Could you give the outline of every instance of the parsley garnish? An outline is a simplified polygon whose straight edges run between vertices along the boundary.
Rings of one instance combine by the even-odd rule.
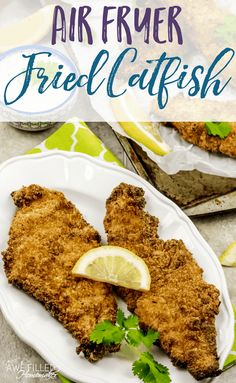
[[[126,318],[122,310],[119,309],[117,315],[116,324],[112,324],[110,321],[106,320],[98,324],[93,331],[90,337],[91,341],[98,344],[103,344],[107,345],[112,344],[120,344],[124,339],[127,344],[136,348],[142,345],[144,345],[149,351],[159,337],[158,332],[149,329],[146,333],[140,329],[138,316],[131,315]],[[140,378],[145,383],[170,383],[171,381],[168,368],[157,362],[150,352],[142,352],[136,349],[139,355],[139,359],[133,363],[132,369],[134,374]]]
[[[218,136],[222,139],[226,138],[232,130],[232,129],[229,123],[227,122],[206,122],[205,125],[208,135]]]

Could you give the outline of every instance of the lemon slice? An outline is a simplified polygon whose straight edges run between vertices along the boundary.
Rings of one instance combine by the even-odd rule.
[[[129,92],[116,99],[112,99],[111,104],[112,110],[115,117],[124,131],[128,134],[127,135],[145,146],[156,154],[162,156],[168,154],[171,150],[169,146],[164,142],[159,133],[158,128],[153,125],[153,123],[149,122],[149,118],[145,112],[135,96],[132,92]]]
[[[236,241],[234,241],[221,255],[219,258],[221,264],[225,266],[227,266],[236,267]]]
[[[16,47],[22,45],[33,44],[43,39],[49,31],[52,24],[53,13],[55,6],[51,5],[48,5],[29,16],[23,19],[5,26],[0,29],[0,53]]]
[[[84,254],[77,262],[72,271],[73,274],[86,278],[132,289],[136,290],[145,291],[150,290],[150,286],[151,280],[148,268],[144,261],[139,257],[130,251],[126,249],[116,246],[102,246],[91,250]]]

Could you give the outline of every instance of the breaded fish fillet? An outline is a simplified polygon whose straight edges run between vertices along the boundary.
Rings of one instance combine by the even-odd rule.
[[[211,152],[224,154],[231,157],[236,157],[236,122],[229,123],[232,129],[231,133],[224,139],[214,136],[210,136],[207,132],[204,122],[171,122],[172,126],[176,129],[185,140],[193,144],[198,146],[203,149]]]
[[[125,300],[129,309],[139,316],[141,325],[145,328],[152,328],[160,333],[160,344],[162,348],[170,357],[176,366],[186,367],[197,380],[218,375],[219,367],[216,346],[216,337],[215,318],[219,310],[219,291],[212,285],[205,282],[202,277],[203,271],[196,262],[181,240],[172,240],[164,241],[158,238],[157,229],[159,220],[144,211],[145,202],[144,197],[144,191],[140,188],[122,183],[112,193],[106,204],[107,211],[104,223],[110,245],[117,245],[128,249],[134,252],[144,260],[148,266],[151,276],[151,288],[149,292],[142,293],[118,287],[118,294]]]
[[[100,237],[97,231],[85,221],[81,214],[72,203],[68,201],[62,193],[44,188],[36,185],[31,185],[11,194],[18,209],[12,223],[7,251],[3,252],[5,271],[9,282],[21,289],[41,302],[50,313],[61,322],[64,327],[81,343],[76,352],[83,351],[86,358],[92,362],[102,358],[107,351],[114,352],[117,348],[96,345],[90,342],[90,334],[98,322],[106,319],[114,322],[116,318],[117,305],[109,285],[76,277],[71,272],[72,268],[81,255],[89,249],[100,246]]]

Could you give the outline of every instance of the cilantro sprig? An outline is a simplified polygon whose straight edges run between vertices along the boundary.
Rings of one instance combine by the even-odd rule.
[[[129,345],[136,348],[136,352],[139,356],[139,359],[134,362],[132,368],[133,374],[145,383],[170,383],[171,381],[168,368],[157,362],[150,352],[150,349],[159,337],[159,333],[150,329],[146,332],[142,331],[139,325],[139,320],[137,316],[131,315],[125,318],[123,311],[119,309],[117,314],[116,325],[107,320],[97,324],[90,337],[90,340],[95,343],[107,345],[114,344],[120,344],[124,341]],[[143,352],[138,349],[143,345],[148,351]]]
[[[152,354],[148,352],[143,352],[140,357],[133,365],[133,373],[146,383],[168,383],[171,381],[169,376],[169,372],[168,368],[157,362],[155,360]]]
[[[230,133],[233,130],[228,122],[206,122],[205,125],[208,135],[211,135],[220,137],[222,139],[226,138]]]

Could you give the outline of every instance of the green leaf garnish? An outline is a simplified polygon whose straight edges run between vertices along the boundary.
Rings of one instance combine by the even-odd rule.
[[[228,122],[206,122],[205,125],[208,135],[211,135],[220,137],[222,139],[226,138],[230,133],[233,130]]]
[[[155,331],[151,329],[150,328],[145,336],[144,334],[142,341],[143,343],[148,349],[152,347],[152,346],[156,341],[159,337],[159,333],[158,333]]]
[[[110,345],[111,344],[121,344],[125,336],[125,334],[122,329],[121,329],[115,325],[113,325],[110,321],[106,320],[96,325],[98,326],[94,329],[90,337],[90,340],[95,343],[100,344]]]
[[[117,312],[117,316],[116,320],[119,327],[120,326],[122,329],[124,326],[125,316],[122,310],[120,309],[119,308]]]
[[[138,317],[134,315],[130,315],[126,320],[125,318],[124,325],[125,329],[128,329],[126,330],[137,328],[139,325],[139,321]]]
[[[113,344],[121,344],[124,339],[128,345],[136,348],[143,345],[148,349],[150,349],[159,337],[159,333],[151,329],[146,332],[144,332],[140,329],[138,316],[131,315],[126,318],[122,310],[119,309],[117,313],[117,322],[114,324],[107,320],[97,324],[90,337],[90,341],[100,344],[108,345]],[[139,377],[145,383],[167,383],[171,382],[168,368],[158,363],[154,358],[151,353],[147,352],[141,353],[137,348],[136,351],[140,356],[138,360],[133,365],[133,373]]]
[[[133,368],[132,368],[134,375],[138,376],[140,380],[141,380],[145,383],[170,383],[171,381],[168,368],[157,362],[156,362],[152,355],[148,352],[145,352],[141,354],[139,359],[133,363]]]
[[[143,341],[143,337],[140,331],[141,330],[130,329],[127,334],[127,339],[128,343],[135,347],[139,346]]]

